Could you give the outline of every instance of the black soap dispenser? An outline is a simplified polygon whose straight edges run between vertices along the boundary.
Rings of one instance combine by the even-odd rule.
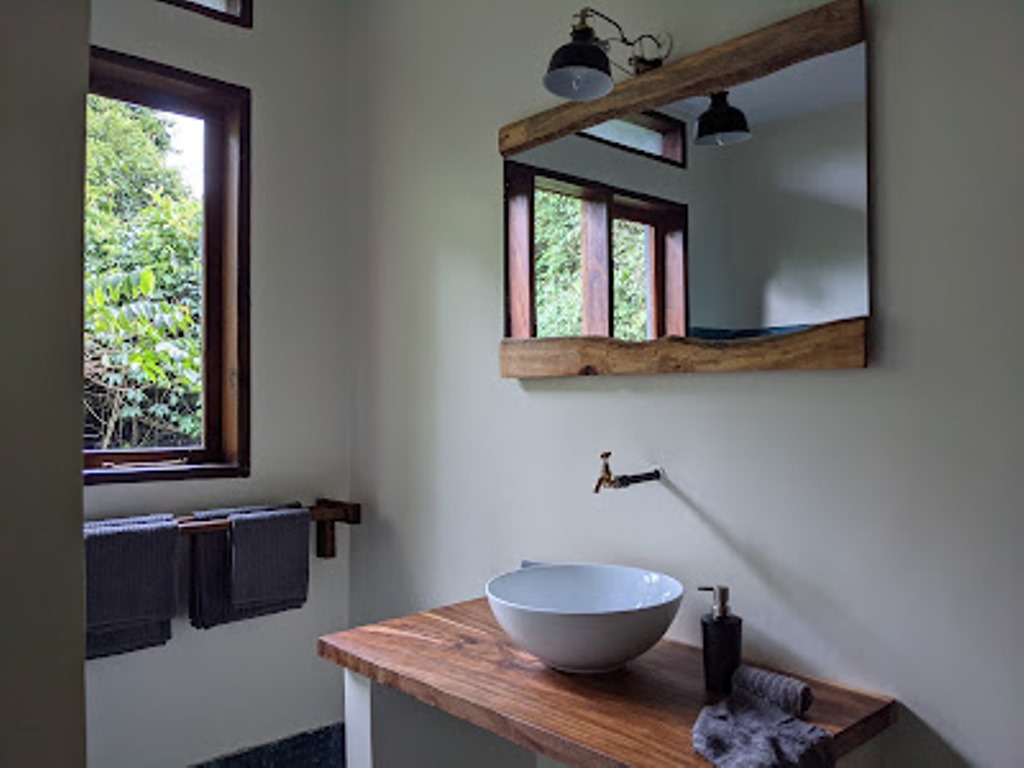
[[[709,591],[714,593],[713,611],[702,616],[703,657],[706,689],[710,692],[725,694],[731,693],[731,682],[733,673],[740,664],[742,635],[742,619],[730,613],[729,606],[729,587],[722,585],[711,587],[699,587],[699,591]]]

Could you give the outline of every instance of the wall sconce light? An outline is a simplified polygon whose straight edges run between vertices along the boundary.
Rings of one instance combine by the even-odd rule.
[[[607,52],[612,41],[631,47],[634,51],[629,60],[635,74],[640,74],[660,66],[671,51],[671,38],[664,41],[650,34],[643,34],[633,39],[627,38],[622,27],[611,18],[593,8],[585,7],[575,16],[577,20],[572,27],[570,42],[558,48],[552,56],[543,82],[548,91],[560,97],[572,100],[592,100],[605,95],[612,90],[611,64]],[[602,19],[616,28],[619,36],[600,40],[588,22],[590,15]],[[656,46],[657,56],[649,57],[643,53],[643,40],[649,40]],[[616,64],[623,71],[630,71]]]
[[[744,113],[727,102],[728,91],[721,91],[711,94],[709,108],[698,118],[695,128],[694,144],[700,146],[722,146],[738,143],[751,138],[751,133]]]

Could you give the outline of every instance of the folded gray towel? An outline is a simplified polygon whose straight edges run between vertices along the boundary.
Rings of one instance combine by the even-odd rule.
[[[252,513],[253,512],[269,510],[279,508],[271,505],[258,505],[258,506],[219,508],[204,510],[194,511],[191,516],[198,520],[208,520],[228,518],[232,514]],[[290,508],[299,505],[295,504],[283,505]]]
[[[229,516],[231,527],[231,597],[234,608],[243,609],[274,603],[304,602],[308,591],[309,571],[309,510],[301,508],[285,508]]]
[[[791,677],[755,667],[742,665],[735,670],[732,679],[732,690],[743,689],[753,695],[765,699],[787,713],[797,717],[802,717],[810,707],[813,701],[813,696],[810,686],[803,682]]]
[[[108,628],[87,630],[87,658],[101,658],[165,644],[171,638],[171,620],[147,621]]]
[[[100,527],[104,527],[134,525],[142,523],[173,520],[173,515],[169,513],[156,513],[147,515],[117,518],[86,520],[83,524],[83,529],[92,529]]]
[[[222,624],[239,621],[299,607],[305,603],[306,595],[305,589],[300,598],[259,603],[240,608],[233,605],[231,580],[232,562],[232,537],[229,530],[202,533],[191,537],[191,562],[190,621],[195,628],[208,629]],[[256,507],[206,510],[193,513],[193,517],[205,520],[227,518],[233,516],[269,511],[275,507],[260,506]],[[296,503],[278,508],[301,509],[301,504]],[[308,539],[308,522],[304,534]],[[306,560],[308,569],[308,550]]]
[[[150,517],[132,520],[106,521],[83,525],[86,561],[86,655],[89,659],[163,644],[170,638],[170,620],[176,611],[176,560],[178,529],[173,517],[167,516],[154,519]]]
[[[233,608],[230,596],[230,567],[231,551],[229,530],[205,532],[191,537],[190,623],[198,629],[208,629],[222,624],[255,617],[273,611],[269,609],[262,609],[241,611]],[[198,514],[193,515],[200,519],[217,519],[217,515],[208,513],[202,515]]]
[[[795,718],[764,699],[752,695],[743,690],[739,690],[717,704],[703,708],[693,729],[693,745],[695,750],[719,768],[830,768],[835,765],[834,742],[830,733],[813,725]]]

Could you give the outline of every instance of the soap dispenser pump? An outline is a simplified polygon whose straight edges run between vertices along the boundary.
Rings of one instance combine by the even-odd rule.
[[[741,662],[742,619],[730,613],[729,604],[729,587],[722,585],[711,586],[699,587],[699,590],[713,592],[713,611],[702,616],[703,657],[706,689],[710,692],[727,694],[731,692],[732,675]]]

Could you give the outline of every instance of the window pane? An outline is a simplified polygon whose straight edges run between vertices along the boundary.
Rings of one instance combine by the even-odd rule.
[[[214,10],[229,13],[237,16],[240,12],[241,0],[191,0],[197,4],[204,6]]]
[[[662,147],[663,137],[660,132],[625,120],[613,119],[585,129],[580,132],[650,154],[658,156],[662,155]]]
[[[190,4],[204,7],[216,11],[236,16],[241,15],[241,0],[185,0]]]
[[[652,228],[642,223],[615,218],[612,225],[613,235],[613,252],[612,256],[614,313],[613,318],[614,337],[626,340],[642,341],[648,338],[648,251],[652,236]]]
[[[582,212],[580,200],[563,194],[536,189],[534,202],[535,280],[537,337],[556,337],[582,335],[582,281],[581,234]]]
[[[117,449],[202,445],[203,317],[202,215],[203,211],[203,121],[90,94],[87,104],[87,164],[85,197],[84,310],[84,448]]]

